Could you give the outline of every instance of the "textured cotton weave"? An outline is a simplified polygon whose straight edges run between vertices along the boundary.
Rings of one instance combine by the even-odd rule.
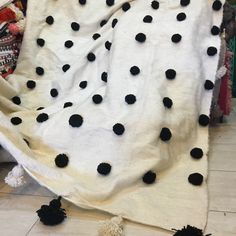
[[[205,227],[208,207],[207,190],[207,161],[209,113],[218,61],[220,44],[219,29],[221,22],[224,1],[202,0],[163,0],[157,1],[141,0],[131,1],[117,0],[113,1],[97,0],[44,0],[38,1],[28,0],[27,24],[20,56],[15,73],[4,80],[0,79],[0,144],[11,153],[19,164],[42,185],[81,207],[91,209],[99,209],[141,223],[161,227],[167,229],[180,228],[188,224],[201,228]]]

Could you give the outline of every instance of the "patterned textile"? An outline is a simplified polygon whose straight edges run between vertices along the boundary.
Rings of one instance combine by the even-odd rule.
[[[233,58],[233,53],[228,49],[226,50],[225,59],[225,65],[228,70],[227,71],[224,77],[222,78],[221,83],[219,98],[219,99],[218,103],[220,108],[223,112],[224,115],[229,115],[231,111],[232,92],[232,83],[230,79],[231,64],[232,56]]]
[[[13,35],[10,33],[8,28],[10,23],[14,22],[16,24],[18,19],[12,19],[14,15],[14,11],[11,11],[9,15],[9,11],[6,11],[10,5],[4,4],[5,7],[0,10],[0,13],[1,17],[5,19],[5,21],[0,23],[0,75],[4,78],[13,72],[16,66],[17,60],[19,53],[22,39],[22,35]],[[14,2],[15,6],[14,10],[19,12],[17,12],[18,16],[20,11],[25,11],[25,4],[24,4],[20,1],[16,1]],[[10,1],[7,2],[10,3]]]

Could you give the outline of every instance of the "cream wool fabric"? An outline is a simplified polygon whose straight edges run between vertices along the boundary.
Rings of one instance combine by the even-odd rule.
[[[199,116],[203,114],[208,116],[212,97],[212,89],[208,90],[203,87],[207,80],[214,82],[219,58],[220,36],[211,34],[211,27],[221,25],[223,7],[213,11],[213,4],[217,6],[225,1],[201,0],[191,0],[188,5],[182,7],[179,0],[165,0],[155,1],[141,0],[129,1],[131,7],[127,12],[122,9],[123,0],[116,0],[114,5],[108,6],[105,0],[88,0],[84,6],[76,0],[43,0],[39,1],[28,0],[27,22],[22,49],[16,71],[5,80],[0,80],[0,144],[13,155],[17,162],[23,166],[28,173],[42,185],[81,207],[91,209],[99,209],[134,221],[167,229],[180,228],[188,224],[201,228],[205,227],[208,207],[207,184],[208,121],[206,116],[206,127],[199,124]],[[188,176],[197,172],[204,177],[202,184],[198,186],[189,183]],[[55,157],[60,154],[65,154],[69,161],[67,166],[60,168],[55,163]],[[96,171],[100,163],[108,163],[111,168],[110,172],[103,176]],[[70,117],[75,114],[80,115],[80,127],[72,127],[69,123]],[[190,152],[195,148],[202,149],[204,156],[198,160],[191,157]],[[160,135],[162,128],[168,128],[172,135],[170,140],[163,141]],[[113,126],[118,123],[125,129],[122,135],[117,135],[113,130]],[[130,94],[135,95],[137,101],[133,104],[127,104],[125,97]],[[177,71],[174,79],[167,79],[165,72],[170,69]],[[174,102],[170,109],[164,106],[163,100],[166,96]],[[40,123],[36,119],[40,113],[48,114],[48,119]],[[93,97],[96,93],[104,98],[100,104],[94,104]],[[135,39],[138,33],[146,34],[146,42],[140,42]],[[171,38],[175,33],[182,36],[181,42],[172,42]],[[136,65],[140,70],[140,74],[132,75],[129,69]],[[143,177],[149,170],[151,184],[144,183]],[[81,26],[77,32],[71,28],[71,22],[77,22]],[[219,51],[210,57],[207,53],[209,46]],[[175,19],[179,13],[186,13],[186,19],[182,21]],[[35,88],[28,88],[26,83],[30,80],[37,82]],[[151,23],[146,23],[142,20],[148,14],[153,18]],[[87,56],[91,52],[97,57],[94,61],[88,61]],[[46,44],[40,46],[36,43],[38,38],[44,39]],[[40,75],[36,74],[36,67],[42,67],[44,74]],[[64,46],[69,39],[74,43],[70,49]],[[102,72],[107,72],[107,83],[101,79]],[[66,64],[71,66],[65,73],[61,68]],[[110,50],[105,47],[106,40],[112,43]],[[66,102],[72,102],[72,106],[63,108]],[[93,40],[94,33],[98,33],[102,36]],[[100,26],[101,20],[107,20],[106,25]],[[114,27],[115,22],[115,18],[119,21]],[[24,140],[29,141],[29,147]],[[53,21],[48,16],[53,16]],[[42,110],[36,109],[43,106]]]

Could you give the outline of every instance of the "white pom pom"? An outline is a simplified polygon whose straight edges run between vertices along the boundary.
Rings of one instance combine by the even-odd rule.
[[[122,236],[123,234],[123,220],[121,216],[117,216],[119,217],[114,217],[110,220],[108,220],[101,222],[101,225],[98,231],[98,235],[101,236]]]
[[[20,177],[20,176],[24,175],[24,171],[22,167],[19,165],[18,165],[14,167],[11,172],[12,172],[12,175],[16,177]]]
[[[219,68],[216,74],[216,78],[219,79],[220,79],[226,74],[227,70],[228,69],[224,66],[223,66]]]
[[[8,174],[5,178],[5,184],[6,182],[9,186],[14,187],[19,187],[25,184],[26,183],[24,177],[24,171],[22,167],[20,166],[22,165],[18,165],[14,167]]]

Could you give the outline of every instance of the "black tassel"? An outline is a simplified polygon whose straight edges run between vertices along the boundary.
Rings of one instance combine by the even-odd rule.
[[[60,199],[61,201],[61,197],[58,197],[58,199],[54,199],[48,204],[50,205],[42,205],[40,209],[36,211],[39,217],[41,222],[46,225],[51,225],[51,226],[59,224],[63,221],[66,217],[65,209],[62,209]]]
[[[184,229],[179,230],[171,229],[176,231],[176,233],[172,236],[204,236],[203,231],[195,227],[188,225],[187,226],[187,227],[182,228]],[[209,236],[212,234],[207,234],[209,235],[205,235],[205,236]]]

